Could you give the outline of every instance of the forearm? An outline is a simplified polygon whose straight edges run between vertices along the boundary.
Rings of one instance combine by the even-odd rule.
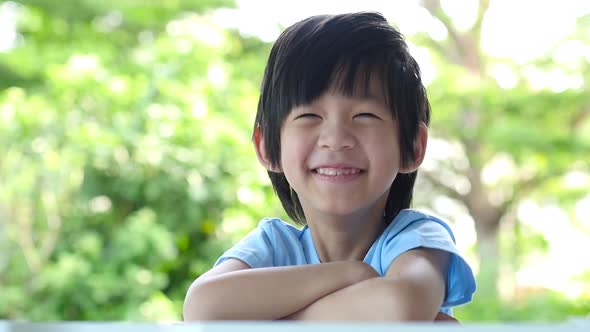
[[[286,319],[301,320],[358,320],[373,321],[377,320],[386,321],[433,321],[440,307],[444,293],[438,294],[428,294],[419,285],[407,280],[397,282],[387,278],[378,277],[363,281],[327,295],[301,310],[286,317]]]
[[[278,319],[296,312],[331,293],[342,289],[366,279],[376,276],[376,272],[369,266],[361,262],[336,262],[320,264],[297,266],[250,269],[231,272],[197,281],[190,287],[185,303],[185,320],[269,320]]]

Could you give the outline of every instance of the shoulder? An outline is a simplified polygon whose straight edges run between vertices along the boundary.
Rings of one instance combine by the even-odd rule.
[[[248,234],[245,239],[249,239],[257,241],[265,241],[269,246],[274,247],[285,242],[296,241],[300,238],[301,230],[279,218],[265,218],[260,221],[255,229]]]
[[[441,246],[445,247],[449,246],[454,249],[455,238],[452,230],[448,223],[437,217],[415,210],[407,209],[401,211],[391,222],[382,235],[384,245],[397,239],[411,241],[420,246],[435,247]]]
[[[271,217],[273,218],[265,218],[261,220],[258,224],[258,228],[262,231],[267,233],[288,236],[294,236],[299,237],[302,231],[293,225],[288,223],[284,221],[279,218]]]
[[[302,249],[300,241],[301,231],[294,226],[278,218],[264,218],[258,224],[258,226],[226,252],[217,260],[216,265],[230,258],[236,258],[243,261],[253,268],[260,267],[291,265],[295,262],[301,261]]]

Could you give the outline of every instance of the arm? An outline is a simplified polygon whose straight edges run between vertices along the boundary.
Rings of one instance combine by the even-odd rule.
[[[377,276],[376,271],[367,264],[357,261],[338,262],[309,265],[262,268],[252,269],[242,261],[235,259],[230,259],[225,261],[200,277],[189,288],[184,305],[184,321],[201,320],[270,320],[279,319],[300,310],[319,299],[333,292],[370,278]]]
[[[300,311],[285,318],[300,320],[354,320],[433,321],[439,310],[445,295],[445,271],[449,258],[449,253],[437,250],[418,248],[404,253],[394,260],[385,277],[365,280],[336,292],[329,294]]]

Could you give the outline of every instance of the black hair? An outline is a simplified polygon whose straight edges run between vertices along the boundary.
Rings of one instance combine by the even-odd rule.
[[[367,93],[371,76],[377,74],[383,85],[383,94],[393,117],[398,121],[400,150],[402,163],[410,163],[414,158],[414,145],[421,121],[428,125],[430,118],[430,107],[417,62],[410,54],[404,38],[381,14],[373,12],[363,12],[348,14],[313,16],[289,27],[280,35],[271,50],[263,77],[255,124],[260,131],[266,147],[266,153],[271,165],[280,167],[281,149],[280,134],[283,122],[294,107],[308,104],[330,89],[349,96],[358,91],[359,87]],[[400,210],[410,207],[417,171],[410,173],[397,175],[391,186],[384,213],[389,222]],[[283,174],[269,171],[268,173],[274,189],[287,213],[296,223],[307,223],[298,197]]]

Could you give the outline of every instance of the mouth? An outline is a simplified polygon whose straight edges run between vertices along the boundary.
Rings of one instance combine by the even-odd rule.
[[[320,181],[329,183],[338,184],[343,184],[352,182],[358,179],[363,176],[367,170],[356,167],[348,165],[326,165],[311,169],[312,175]]]
[[[362,174],[365,172],[363,169],[351,167],[320,167],[312,169],[312,173],[314,173],[323,176],[333,177],[350,176],[354,176]]]

